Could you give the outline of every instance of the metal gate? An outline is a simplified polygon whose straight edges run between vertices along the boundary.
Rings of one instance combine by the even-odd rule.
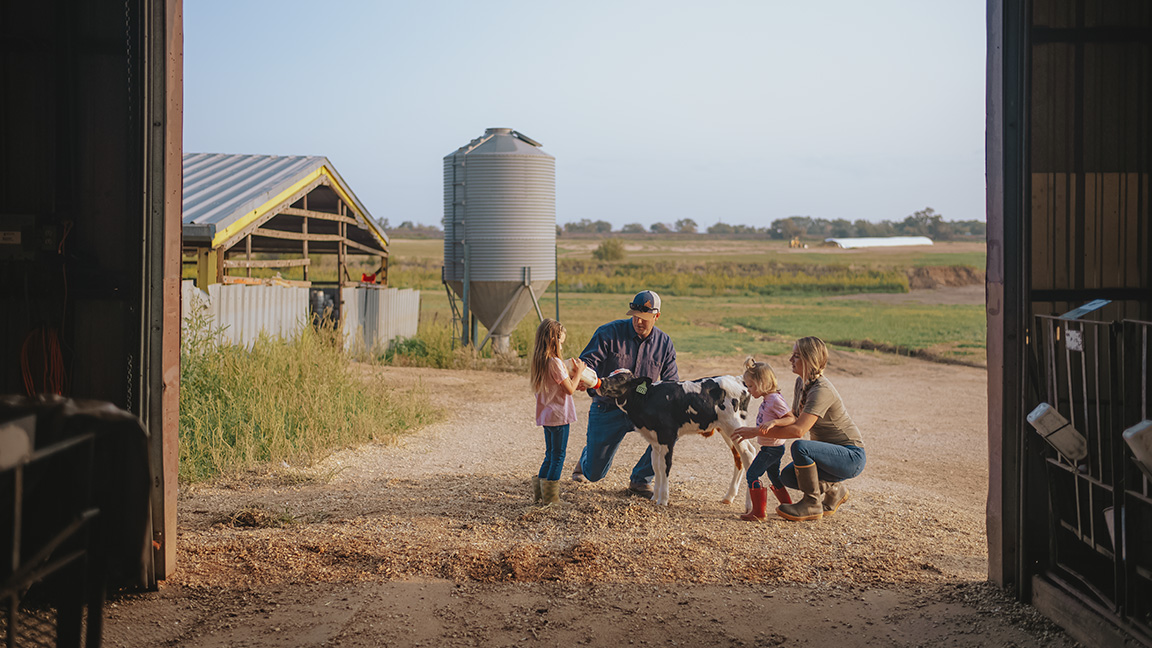
[[[1081,436],[1087,447],[1086,456],[1075,460],[1036,434],[1026,435],[1023,448],[1026,468],[1023,478],[1022,530],[1034,569],[1092,608],[1139,635],[1152,638],[1152,494],[1149,477],[1141,469],[1123,432],[1150,418],[1150,363],[1152,323],[1130,320],[1116,323],[1037,315],[1033,362],[1036,397],[1058,411]]]

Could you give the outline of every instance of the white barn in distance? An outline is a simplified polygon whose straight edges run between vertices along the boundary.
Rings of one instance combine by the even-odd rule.
[[[925,236],[898,236],[896,237],[871,237],[849,238],[826,238],[824,243],[830,243],[842,248],[847,249],[880,247],[933,245],[933,241]]]

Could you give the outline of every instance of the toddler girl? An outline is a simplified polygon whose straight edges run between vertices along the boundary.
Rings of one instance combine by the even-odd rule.
[[[764,398],[757,415],[757,428],[740,428],[736,431],[754,432],[761,448],[746,473],[752,505],[752,509],[739,517],[748,521],[762,521],[766,518],[767,493],[760,480],[761,475],[767,474],[771,491],[782,504],[791,503],[791,499],[780,478],[780,461],[785,450],[784,440],[763,435],[770,430],[772,421],[788,416],[791,410],[780,392],[776,376],[768,363],[755,361],[750,355],[745,362],[744,382],[753,398]]]
[[[547,506],[559,503],[559,480],[562,473],[569,433],[569,425],[577,419],[572,395],[580,386],[578,377],[586,364],[576,358],[571,368],[566,368],[562,359],[562,347],[566,338],[566,330],[557,320],[545,319],[538,327],[531,361],[530,376],[531,385],[536,397],[536,423],[544,428],[546,449],[544,459],[537,476],[532,478],[534,502]]]

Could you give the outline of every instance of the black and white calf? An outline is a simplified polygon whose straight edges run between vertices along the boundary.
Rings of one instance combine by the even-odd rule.
[[[655,474],[653,500],[658,504],[667,505],[669,497],[668,476],[670,472],[674,445],[679,437],[688,434],[698,434],[708,437],[717,429],[733,453],[735,467],[730,487],[722,501],[729,504],[735,498],[747,468],[756,454],[756,447],[750,439],[736,444],[731,436],[734,429],[747,425],[750,393],[740,378],[733,376],[718,376],[683,382],[653,382],[649,377],[637,377],[626,370],[602,379],[598,394],[614,400],[652,447],[652,462]]]

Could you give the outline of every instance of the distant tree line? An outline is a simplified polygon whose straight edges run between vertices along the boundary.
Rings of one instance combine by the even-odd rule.
[[[401,222],[399,226],[395,227],[390,226],[388,219],[383,219],[380,223],[386,234],[390,237],[405,239],[438,239],[443,238],[443,230],[439,227],[432,225],[426,225],[405,221]]]
[[[765,227],[718,222],[706,228],[703,233],[739,238],[790,239],[797,237],[822,240],[826,238],[843,237],[926,236],[935,240],[949,240],[967,238],[983,238],[986,234],[986,224],[982,221],[947,221],[930,206],[899,221],[872,222],[861,220],[811,218],[807,216],[792,216],[775,220]],[[584,219],[555,226],[557,235],[574,234],[608,235],[613,234],[701,234],[699,225],[692,219],[686,218],[670,223],[656,222],[647,227],[637,223],[626,224],[617,231],[608,221]],[[381,224],[389,235],[398,238],[442,238],[443,230],[433,225],[415,224],[411,221],[404,221],[397,227],[390,227],[386,218]]]
[[[947,221],[930,206],[899,221],[872,222],[861,220],[811,218],[807,216],[792,216],[775,220],[765,228],[720,222],[706,228],[706,234],[745,238],[790,239],[795,237],[820,239],[840,237],[928,236],[934,240],[947,240],[972,237],[985,237],[987,225],[982,221]],[[656,222],[646,228],[638,223],[623,225],[618,234],[666,234],[670,233],[689,234],[700,233],[699,225],[691,218],[668,223]],[[557,226],[557,234],[616,234],[609,222],[583,219]]]
[[[767,229],[770,238],[789,239],[794,237],[825,238],[853,237],[920,236],[926,236],[934,240],[947,240],[972,237],[983,238],[986,234],[986,223],[982,221],[947,221],[929,206],[899,221],[881,221],[877,223],[862,220],[850,221],[843,219],[832,220],[802,216],[794,216],[773,221]]]

